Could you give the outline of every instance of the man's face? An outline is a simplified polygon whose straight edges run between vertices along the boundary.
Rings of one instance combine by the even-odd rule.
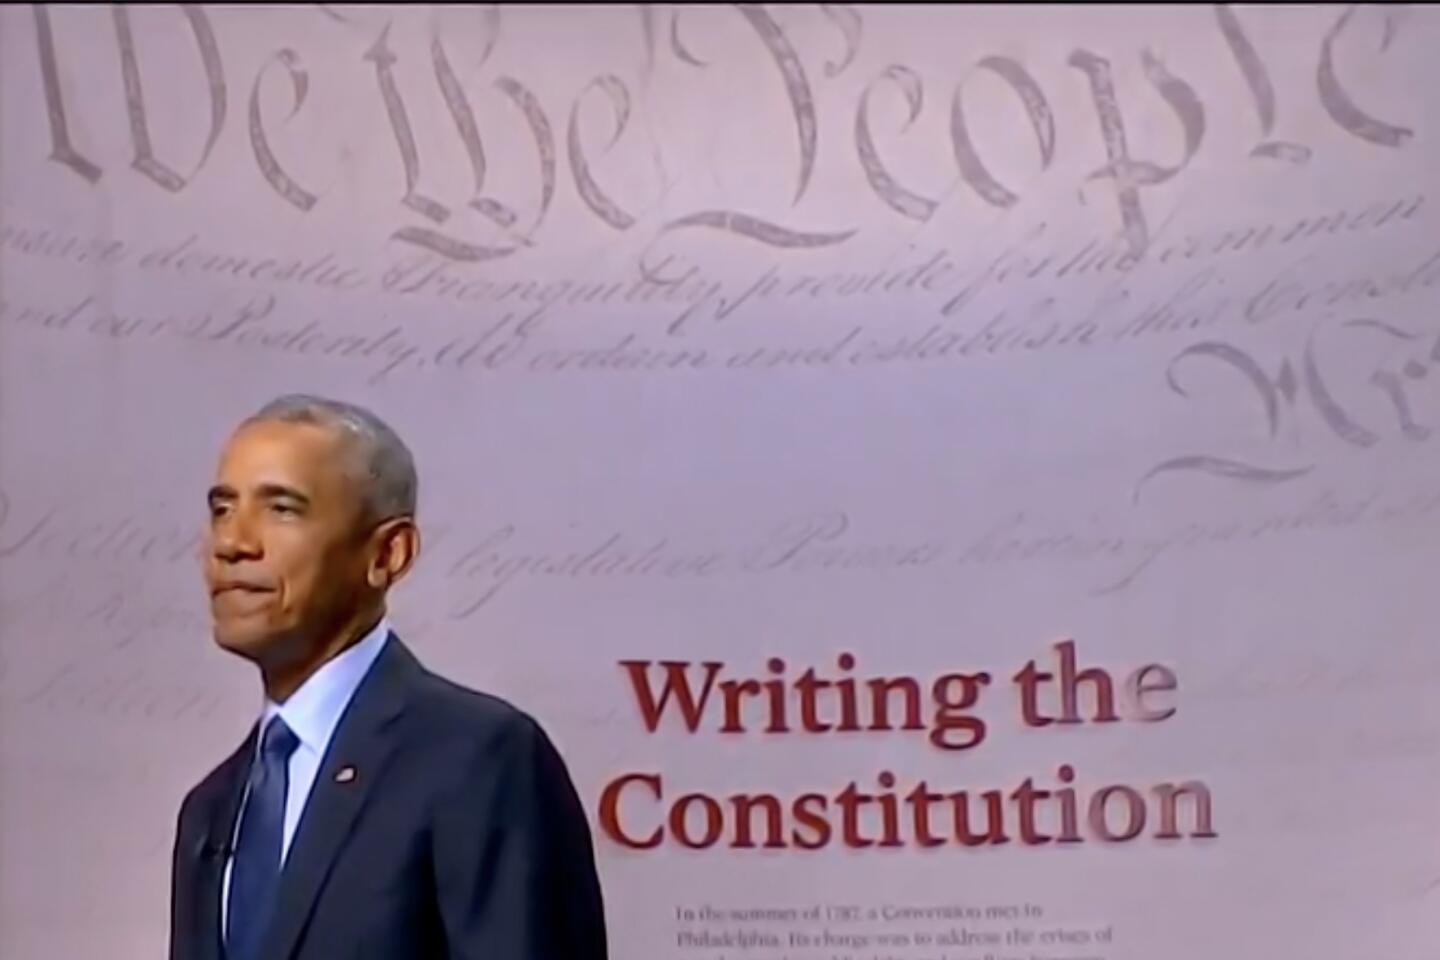
[[[204,563],[216,641],[221,647],[259,663],[275,663],[304,657],[348,622],[367,598],[366,568],[370,560],[359,487],[349,470],[341,437],[330,428],[314,424],[264,421],[245,425],[233,435],[222,453],[215,483],[209,494],[210,521]]]

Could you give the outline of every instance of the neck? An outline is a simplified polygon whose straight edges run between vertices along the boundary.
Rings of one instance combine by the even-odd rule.
[[[384,614],[383,609],[353,619],[342,629],[336,632],[329,641],[319,644],[307,645],[302,656],[279,663],[261,665],[262,680],[267,698],[278,704],[282,704],[325,664],[356,644],[374,629]]]

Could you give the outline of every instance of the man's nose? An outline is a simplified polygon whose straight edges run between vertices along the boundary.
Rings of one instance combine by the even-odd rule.
[[[213,538],[213,552],[216,558],[228,562],[257,558],[262,554],[261,544],[254,527],[242,511],[234,511],[216,523]]]

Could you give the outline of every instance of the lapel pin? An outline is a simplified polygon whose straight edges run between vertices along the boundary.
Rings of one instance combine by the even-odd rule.
[[[357,773],[355,766],[348,765],[343,767],[335,774],[334,779],[336,783],[348,783],[352,782],[356,779]]]

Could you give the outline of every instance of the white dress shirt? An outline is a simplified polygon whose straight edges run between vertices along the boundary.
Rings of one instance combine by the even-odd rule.
[[[388,622],[383,618],[375,628],[360,641],[320,667],[281,705],[266,698],[259,725],[261,733],[274,715],[279,714],[300,742],[288,761],[288,782],[283,824],[281,862],[282,868],[317,774],[335,730],[350,700],[383,648],[390,632]],[[222,885],[221,921],[222,938],[228,922],[228,905],[233,854],[227,854]],[[232,851],[236,843],[244,801],[232,829]],[[258,754],[261,738],[257,736],[256,749]]]

